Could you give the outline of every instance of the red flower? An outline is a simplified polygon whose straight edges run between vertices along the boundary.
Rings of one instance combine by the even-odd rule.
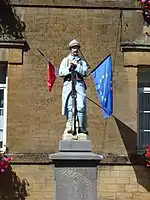
[[[12,157],[8,157],[8,156],[1,153],[0,158],[0,172],[4,172],[8,169],[11,169],[11,165],[8,163],[12,160],[14,159]]]
[[[145,155],[146,166],[149,167],[150,167],[150,146],[146,145],[148,146],[145,146],[145,152],[144,157]]]

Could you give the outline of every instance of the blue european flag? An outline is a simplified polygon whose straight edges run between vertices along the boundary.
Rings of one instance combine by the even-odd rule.
[[[104,116],[104,118],[108,118],[113,112],[113,100],[112,83],[112,62],[111,55],[108,55],[91,73],[93,77],[96,90],[100,104],[103,110]]]

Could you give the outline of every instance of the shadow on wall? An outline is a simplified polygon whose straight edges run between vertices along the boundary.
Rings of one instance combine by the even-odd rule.
[[[16,11],[11,5],[9,2],[9,0],[1,0],[0,4],[0,39],[4,40],[11,39],[23,39],[24,37],[23,33],[24,33],[26,27],[24,22],[20,20],[16,13]]]
[[[138,156],[136,153],[137,137],[137,133],[134,131],[129,127],[121,121],[115,117],[114,117],[119,130],[123,141],[127,151],[129,158],[130,161],[134,169],[135,175],[136,175],[137,183],[141,185],[143,187],[148,191],[150,191],[150,169],[146,167],[145,163],[144,156]]]
[[[10,199],[17,200],[25,200],[28,195],[26,189],[27,186],[29,186],[29,184],[26,179],[21,180],[16,174],[14,171],[10,170],[6,171],[8,172],[0,173],[0,200],[12,200]]]
[[[115,120],[119,130],[121,136],[123,141],[128,154],[128,155],[135,154],[136,154],[137,137],[137,133],[134,131],[129,127],[121,121],[118,118],[114,117]]]

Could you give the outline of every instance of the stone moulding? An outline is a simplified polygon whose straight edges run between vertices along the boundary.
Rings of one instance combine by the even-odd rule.
[[[121,51],[123,52],[124,66],[127,67],[135,67],[146,66],[150,66],[150,43],[143,42],[139,42],[139,41],[137,42],[127,42],[121,43]]]
[[[53,164],[52,160],[49,158],[49,154],[51,153],[10,153],[11,157],[12,155],[14,159],[13,160],[11,163],[15,165],[22,165],[20,164],[27,165],[31,164],[36,165],[49,165]],[[139,156],[135,154],[136,155],[131,155],[127,156],[123,155],[119,155],[111,154],[112,155],[106,154],[107,155],[100,154],[104,156],[104,160],[103,158],[99,163],[99,165],[145,165],[145,159],[143,155]]]
[[[23,49],[24,51],[28,51],[30,49],[28,44],[26,40],[0,40],[0,48],[12,48],[16,49],[14,48],[19,49]]]
[[[139,51],[137,50],[142,51],[140,50],[145,51],[143,50],[147,51],[150,50],[150,44],[144,43],[145,42],[141,43],[137,44],[139,43],[131,43],[123,42],[125,43],[121,43],[121,50],[122,52],[131,51]]]
[[[3,61],[7,61],[9,65],[10,64],[23,64],[23,58],[24,52],[28,51],[30,49],[28,45],[26,40],[0,40],[0,60]]]

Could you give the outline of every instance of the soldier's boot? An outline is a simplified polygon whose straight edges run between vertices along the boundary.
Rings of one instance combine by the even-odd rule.
[[[87,120],[87,112],[85,111],[84,117],[84,121],[83,128],[86,132],[87,136],[89,132],[88,133],[87,125],[88,127]]]
[[[88,134],[88,132],[89,131],[85,130],[84,125],[84,121],[85,117],[84,119],[85,115],[84,117],[84,112],[79,112],[77,113],[78,117],[79,124],[78,133],[81,133]]]
[[[88,135],[88,131],[83,128],[84,127],[79,127],[78,132],[79,133],[83,133]]]
[[[72,110],[69,110],[68,113],[68,120],[69,128],[67,132],[68,133],[72,133]]]

